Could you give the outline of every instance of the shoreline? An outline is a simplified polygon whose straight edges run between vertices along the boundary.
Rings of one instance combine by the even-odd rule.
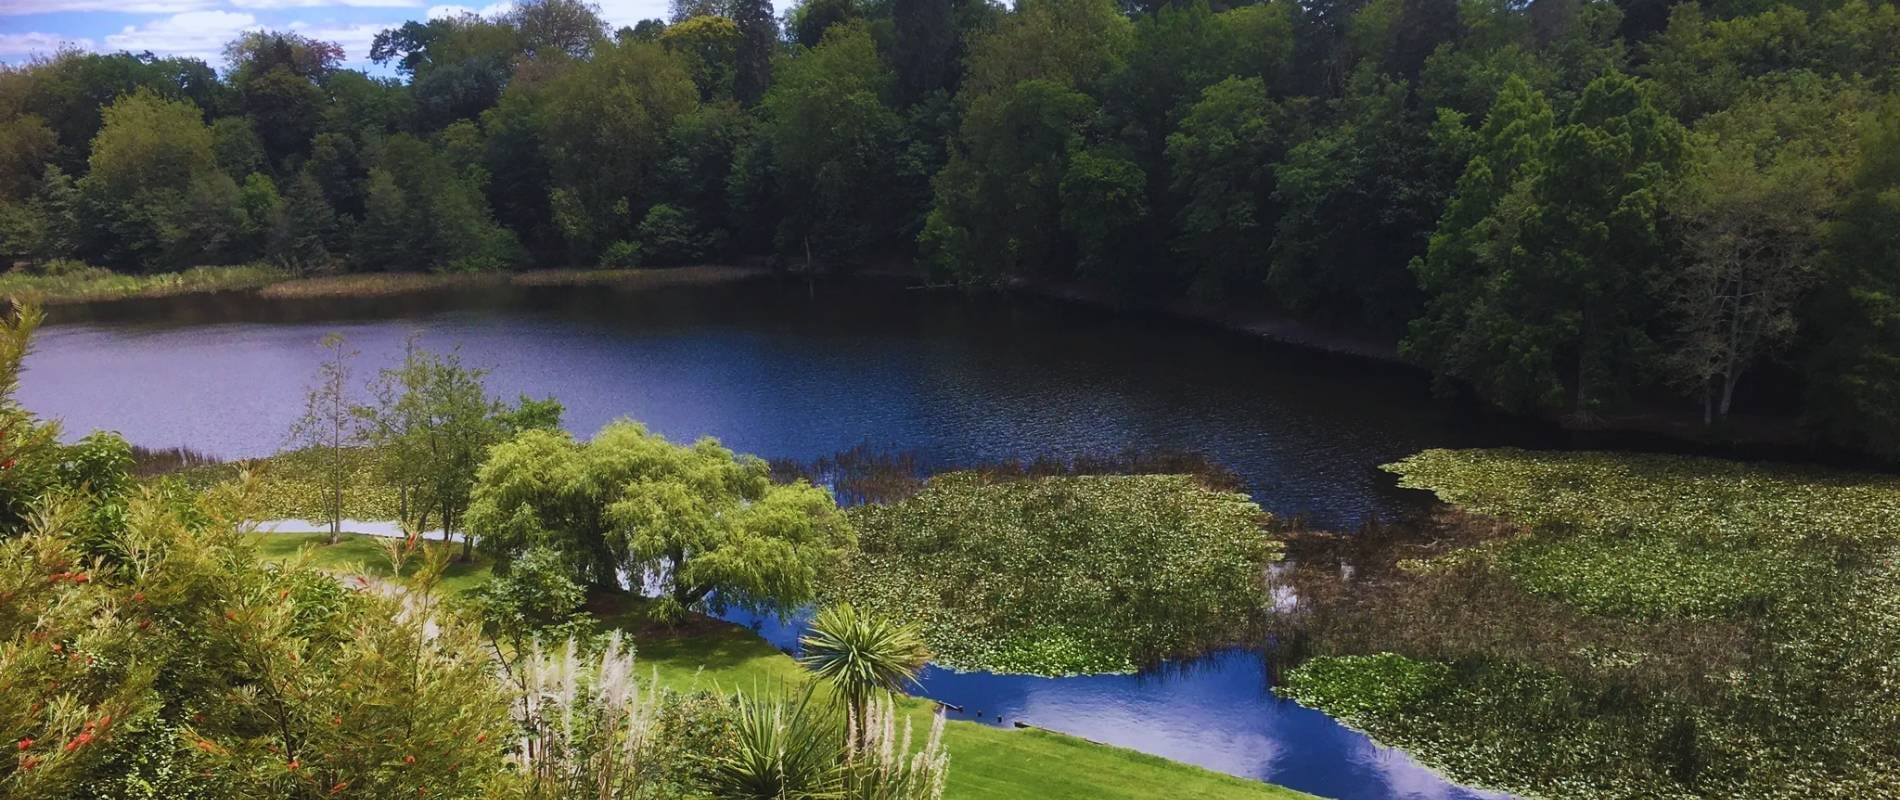
[[[377,299],[417,294],[587,288],[626,291],[724,285],[776,278],[806,284],[799,269],[779,270],[755,264],[732,263],[619,269],[562,268],[511,272],[457,274],[392,272],[260,279],[250,268],[201,268],[172,276],[144,276],[152,285],[128,294],[37,295],[45,305],[110,307],[130,302],[197,295],[224,295],[272,301]],[[1514,415],[1478,403],[1479,412],[1546,426],[1572,440],[1570,447],[1699,452],[1733,458],[1810,461],[1885,471],[1893,467],[1867,455],[1824,442],[1791,418],[1742,414],[1716,426],[1703,426],[1696,414],[1652,410],[1580,420],[1561,414]],[[1186,299],[1157,304],[1138,303],[1081,282],[1017,280],[995,290],[1008,295],[1052,301],[1111,314],[1147,314],[1320,355],[1345,358],[1425,376],[1429,372],[1398,354],[1398,342],[1374,336],[1333,330],[1271,312],[1226,308]],[[885,263],[819,278],[822,283],[876,282],[901,284],[907,290],[949,293],[964,291],[958,287],[931,283],[925,271],[912,265]]]

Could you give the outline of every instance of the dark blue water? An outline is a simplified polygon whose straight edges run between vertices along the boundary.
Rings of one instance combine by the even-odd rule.
[[[630,416],[677,440],[712,434],[741,452],[808,460],[863,444],[916,452],[927,464],[948,465],[1043,455],[1112,454],[1131,447],[1199,451],[1235,470],[1264,508],[1340,527],[1417,508],[1420,497],[1398,490],[1377,466],[1424,448],[1525,440],[1529,433],[1490,428],[1430,399],[1424,378],[1408,371],[1330,358],[1197,327],[1036,302],[958,297],[886,287],[821,288],[816,297],[768,284],[632,293],[538,290],[342,302],[263,302],[250,298],[188,298],[54,311],[27,362],[20,400],[38,414],[65,419],[68,438],[107,428],[149,447],[187,446],[222,457],[262,456],[282,447],[328,332],[342,332],[355,350],[358,382],[397,360],[409,336],[492,370],[487,382],[499,395],[555,395],[567,405],[567,427],[584,436],[615,417]],[[1024,722],[1337,798],[1477,798],[1312,710],[1273,698],[1260,656],[1234,650],[1144,675],[1052,679],[928,670],[922,693],[997,725]],[[791,629],[769,624],[762,632],[784,647],[796,640]]]

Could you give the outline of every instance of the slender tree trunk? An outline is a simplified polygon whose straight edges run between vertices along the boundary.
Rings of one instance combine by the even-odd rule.
[[[333,447],[333,467],[332,486],[333,490],[331,527],[329,544],[334,545],[340,541],[340,528],[343,474],[340,447]]]

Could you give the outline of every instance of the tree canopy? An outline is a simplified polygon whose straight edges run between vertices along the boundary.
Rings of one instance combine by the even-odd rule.
[[[762,459],[735,454],[708,438],[689,446],[674,444],[636,423],[621,421],[607,425],[591,441],[579,442],[563,432],[530,429],[492,448],[476,479],[466,522],[482,548],[505,562],[537,546],[561,553],[582,585],[617,586],[626,581],[656,583],[662,597],[682,610],[702,605],[784,612],[815,598],[819,576],[854,543],[854,534],[828,491],[805,482],[774,484]]]
[[[1062,286],[1155,305],[1187,299],[1394,343],[1450,392],[1523,413],[1594,418],[1641,414],[1780,417],[1857,448],[1881,438],[1879,284],[1898,268],[1867,225],[1870,119],[1893,96],[1900,65],[1900,10],[1871,0],[1830,3],[1459,3],[1437,0],[1242,3],[1028,0],[1010,5],[924,0],[811,0],[776,9],[761,0],[678,0],[666,18],[612,32],[583,0],[532,0],[497,15],[455,14],[383,30],[366,54],[401,77],[379,79],[347,67],[339,47],[292,31],[250,31],[225,48],[224,72],[192,59],[65,51],[0,71],[0,252],[31,268],[71,257],[130,272],[268,259],[304,271],[471,270],[767,260],[816,272],[909,261],[963,287]]]

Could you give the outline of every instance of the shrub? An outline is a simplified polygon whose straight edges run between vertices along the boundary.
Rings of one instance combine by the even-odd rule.
[[[603,268],[630,268],[640,266],[642,258],[642,252],[638,243],[623,240],[619,240],[609,244],[602,252],[597,265]]]

